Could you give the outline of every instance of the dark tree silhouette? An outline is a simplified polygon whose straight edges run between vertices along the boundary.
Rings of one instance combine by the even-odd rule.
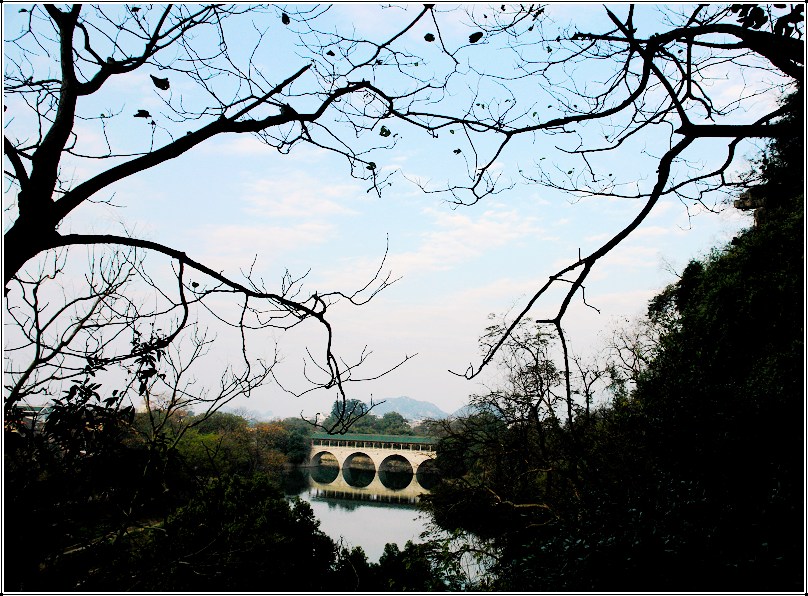
[[[469,112],[470,118],[444,118],[437,127],[461,124],[467,133],[490,132],[502,139],[488,157],[475,164],[476,177],[464,196],[457,187],[449,189],[457,203],[475,203],[491,190],[489,173],[495,161],[503,159],[520,135],[561,136],[556,147],[559,161],[550,168],[537,159],[534,174],[519,170],[525,180],[581,197],[633,198],[642,204],[635,217],[597,249],[556,272],[539,288],[477,365],[470,366],[464,376],[473,378],[491,361],[530,310],[559,285],[568,287],[553,315],[540,321],[555,328],[562,347],[568,399],[572,397],[569,357],[561,321],[577,293],[588,307],[583,286],[594,265],[637,229],[663,196],[677,196],[686,207],[699,204],[711,209],[711,195],[745,187],[749,181],[732,175],[740,142],[752,138],[774,139],[794,135],[793,127],[780,120],[788,108],[777,104],[786,91],[800,89],[803,79],[804,41],[804,5],[699,5],[694,7],[672,8],[626,5],[618,9],[602,8],[608,18],[606,30],[589,31],[575,25],[563,26],[538,16],[544,11],[538,7],[530,18],[514,25],[507,11],[479,10],[473,21],[487,33],[507,32],[517,63],[516,71],[503,84],[527,80],[553,103],[545,108],[537,102],[517,111],[515,103],[478,122],[473,117],[486,107],[481,101]],[[650,156],[653,170],[639,172],[633,167],[615,176],[607,158],[616,153],[624,160],[634,160],[630,143],[639,136],[646,140],[656,138],[653,149],[641,146],[638,150]],[[706,166],[692,154],[705,140],[721,139],[721,146],[710,145],[713,155],[719,155],[716,166]],[[728,97],[712,88],[716,80],[730,81],[742,89]],[[648,11],[661,11],[662,18],[649,26]]]
[[[283,155],[304,143],[344,156],[350,173],[378,193],[391,181],[373,159],[400,141],[392,125],[423,130],[434,138],[448,131],[459,144],[452,152],[465,160],[469,179],[424,188],[465,206],[515,185],[498,174],[494,163],[511,157],[519,139],[561,139],[555,170],[537,163],[534,171],[521,171],[522,180],[584,196],[626,197],[642,201],[636,216],[602,246],[549,276],[476,367],[471,365],[464,375],[473,378],[493,357],[526,314],[553,286],[567,286],[555,315],[542,320],[556,330],[564,353],[567,396],[571,396],[569,359],[561,321],[596,263],[639,227],[661,197],[674,194],[687,204],[706,203],[711,192],[726,187],[739,143],[749,137],[771,138],[789,132],[775,120],[783,113],[770,99],[803,79],[802,5],[702,5],[664,12],[652,26],[641,13],[653,7],[604,8],[607,26],[598,32],[560,26],[538,5],[471,6],[466,14],[431,4],[405,11],[384,7],[386,18],[402,23],[395,33],[374,40],[339,31],[323,21],[330,9],[314,6],[294,10],[247,5],[157,6],[37,6],[25,9],[28,24],[6,41],[4,78],[7,113],[4,147],[10,200],[4,237],[4,284],[8,296],[9,284],[31,260],[45,252],[73,245],[121,245],[161,253],[175,262],[179,282],[174,304],[181,313],[191,296],[202,305],[210,295],[238,296],[240,313],[233,326],[288,329],[310,319],[324,329],[324,345],[311,353],[317,374],[313,387],[337,388],[342,398],[359,362],[346,363],[332,352],[333,331],[326,312],[337,300],[362,305],[391,283],[382,266],[368,284],[354,292],[302,292],[301,280],[286,276],[274,292],[248,272],[242,280],[216,270],[175,247],[128,235],[61,233],[63,220],[91,202],[104,201],[114,184],[179,157],[217,136],[250,133]],[[98,114],[88,99],[117,79],[147,75],[164,105],[161,118],[138,106],[134,115],[148,121],[152,134],[146,147],[116,137],[114,123],[133,116],[131,110]],[[654,134],[654,171],[607,176],[599,159]],[[299,60],[284,72],[265,73],[257,57],[273,45],[279,28],[297,35]],[[689,152],[705,139],[723,139],[724,160],[706,169],[689,163]],[[107,150],[84,154],[77,123],[97,125]],[[761,80],[728,98],[710,90],[715,77],[741,82],[751,73]],[[70,161],[94,164],[93,173],[75,182],[61,170]],[[414,53],[406,41],[412,35],[439,55],[428,60]],[[514,66],[488,55],[488,47],[514,51]],[[211,281],[188,283],[183,272],[191,268]],[[180,80],[197,88],[193,96],[176,92]],[[524,97],[511,90],[527,82],[536,91]],[[597,74],[575,72],[595,65]],[[168,338],[155,337],[155,347]],[[547,111],[540,103],[552,99]]]
[[[6,206],[8,221],[4,235],[4,286],[8,302],[13,286],[36,291],[48,276],[25,275],[24,266],[43,253],[75,245],[117,245],[161,253],[173,259],[178,282],[175,296],[163,294],[178,322],[176,330],[155,334],[128,356],[165,349],[188,322],[189,305],[218,294],[240,296],[239,313],[228,323],[240,329],[289,329],[311,318],[325,329],[324,345],[312,359],[319,379],[312,379],[313,387],[336,388],[344,400],[346,383],[368,354],[363,352],[358,363],[345,363],[332,352],[332,328],[325,313],[339,299],[361,306],[392,282],[380,269],[367,284],[353,293],[327,292],[300,297],[302,280],[286,275],[275,292],[247,273],[242,281],[215,270],[174,247],[127,235],[60,233],[60,224],[74,211],[92,202],[104,201],[104,193],[117,182],[174,159],[215,136],[230,133],[256,135],[283,155],[298,143],[309,143],[346,156],[352,175],[365,179],[378,191],[383,181],[372,162],[363,157],[366,148],[352,148],[349,134],[371,129],[388,114],[384,106],[430,92],[431,82],[418,82],[401,96],[385,94],[362,77],[389,59],[394,69],[396,52],[388,48],[394,39],[366,43],[373,57],[357,63],[346,53],[338,66],[332,63],[311,23],[326,10],[312,7],[293,13],[245,5],[137,7],[76,5],[65,10],[49,5],[27,8],[27,26],[9,40],[4,78],[6,98],[14,100],[4,139],[4,153],[10,166],[5,172],[13,202]],[[160,121],[146,109],[138,109],[133,117],[148,119],[153,133],[147,147],[136,147],[114,135],[114,124],[132,112],[94,114],[87,100],[114,79],[152,69],[167,77],[148,73],[166,108]],[[293,26],[314,43],[306,48],[311,55],[276,80],[270,82],[253,59],[265,45],[270,26],[280,15],[283,26]],[[76,127],[81,121],[97,124],[106,142],[106,153],[83,154]],[[242,62],[229,44],[236,24],[256,26],[255,45]],[[95,173],[77,182],[62,176],[61,167],[72,160],[93,163]],[[200,94],[191,99],[172,94],[171,79],[195,83]],[[108,287],[93,286],[81,303],[116,292],[115,271]],[[37,312],[20,325],[35,333],[28,345],[40,349]],[[43,355],[35,353],[31,371],[22,368],[15,384],[25,384],[34,369],[42,371]],[[431,14],[431,9],[425,8],[404,24],[400,35]],[[354,41],[330,34],[328,45],[350,47]],[[186,280],[187,269],[206,275],[210,283]],[[48,362],[58,363],[67,344],[59,344]],[[21,386],[11,390],[19,397]]]

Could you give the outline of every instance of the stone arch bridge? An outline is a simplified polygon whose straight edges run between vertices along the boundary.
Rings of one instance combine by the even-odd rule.
[[[330,435],[326,433],[314,433],[311,438],[310,460],[313,484],[318,488],[358,496],[364,493],[394,493],[406,498],[413,498],[425,492],[434,484],[435,476],[434,460],[436,439],[429,437],[394,435],[376,435],[354,434]]]

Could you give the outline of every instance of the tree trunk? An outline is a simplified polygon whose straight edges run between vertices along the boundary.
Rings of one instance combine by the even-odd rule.
[[[59,246],[59,240],[60,236],[54,228],[42,225],[41,221],[34,220],[30,217],[20,216],[4,235],[3,244],[4,293],[6,292],[9,281],[21,270],[25,263],[43,251]]]

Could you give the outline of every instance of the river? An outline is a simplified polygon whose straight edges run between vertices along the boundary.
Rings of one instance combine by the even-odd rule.
[[[325,483],[316,481],[312,476],[318,477],[316,468],[299,468],[295,481],[288,484],[286,491],[290,496],[295,495],[309,502],[320,524],[320,529],[337,542],[341,540],[350,548],[360,545],[371,562],[378,562],[386,543],[396,543],[402,550],[408,539],[417,543],[428,522],[428,516],[418,509],[416,496],[403,489],[393,490],[375,487],[378,483],[350,491],[340,485],[341,478],[337,478],[337,482]],[[410,488],[417,484],[413,477]]]

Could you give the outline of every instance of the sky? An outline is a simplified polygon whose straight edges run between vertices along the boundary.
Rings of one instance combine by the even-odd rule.
[[[477,340],[490,323],[489,313],[501,317],[518,312],[550,274],[597,247],[633,219],[643,204],[633,199],[579,198],[522,180],[517,171],[533,171],[542,158],[565,166],[566,158],[557,148],[567,141],[552,136],[518,140],[493,166],[513,187],[470,206],[457,206],[438,194],[425,194],[412,180],[434,187],[462,178],[469,149],[454,155],[460,135],[442,134],[438,140],[408,126],[392,122],[398,144],[392,149],[377,153],[380,171],[392,174],[390,186],[378,197],[364,181],[351,178],[344,158],[313,146],[297,145],[289,155],[281,155],[252,136],[219,136],[174,160],[116,184],[103,195],[113,203],[85,205],[67,220],[63,231],[128,232],[181,249],[194,258],[235,278],[255,260],[254,271],[276,289],[286,269],[293,277],[305,275],[304,291],[353,291],[371,279],[387,252],[383,266],[397,281],[364,306],[336,305],[331,319],[336,352],[352,362],[367,348],[373,353],[363,368],[369,378],[413,355],[404,365],[376,380],[348,385],[349,396],[368,401],[400,396],[429,401],[449,413],[465,405],[469,395],[484,390],[479,380],[466,380],[457,375],[481,360]],[[587,357],[601,353],[609,330],[643,314],[649,298],[674,280],[690,259],[702,256],[751,224],[751,216],[719,203],[715,212],[671,198],[663,198],[639,229],[597,264],[586,283],[586,299],[599,313],[576,297],[563,323],[572,351]],[[305,326],[287,333],[269,332],[250,338],[254,352],[271,354],[277,344],[283,359],[275,371],[286,389],[304,389],[303,368],[304,349],[322,347],[317,331]],[[86,109],[117,111],[124,115],[146,108],[169,127],[160,92],[152,86],[146,69],[116,81]],[[230,403],[262,418],[327,412],[336,396],[332,390],[295,397],[271,382],[248,399]],[[655,131],[636,138],[615,154],[604,156],[600,166],[625,183],[653,181],[655,160],[650,157],[668,137]],[[420,5],[398,12],[364,4],[338,5],[328,16],[327,26],[349,26],[381,36],[411,18]],[[283,79],[305,62],[296,55],[290,30],[276,25],[270,51],[258,57],[273,80]],[[238,355],[238,338],[205,319],[218,338],[198,376],[203,385]],[[603,25],[600,6],[553,4],[546,12],[562,22],[573,17],[581,27]],[[110,137],[124,145],[147,143],[151,131],[145,120],[119,116]],[[481,87],[480,97],[513,97],[522,104],[545,101],[529,80],[503,86]],[[104,139],[94,121],[77,125],[82,149],[103,149]],[[493,47],[480,49],[475,66],[490,70],[514,57]],[[441,26],[448,39],[474,30],[462,15],[449,14]],[[705,142],[688,155],[697,170],[723,157]],[[727,71],[713,91],[729,98],[742,92],[738,74]],[[4,37],[20,26],[19,5],[4,5]],[[422,48],[426,26],[412,31],[402,41],[426,55],[438,47]],[[77,181],[89,176],[99,164],[78,160],[66,168]],[[741,149],[735,168],[743,171],[758,150],[751,143]],[[557,293],[531,313],[532,318],[549,315],[558,304]],[[571,77],[589,82],[598,75],[588,65],[570,69]],[[5,117],[6,130],[18,134],[25,126],[24,116]],[[192,93],[190,83],[171,75],[173,93]],[[445,100],[447,109],[461,110],[466,91]],[[760,111],[776,99],[767,95],[749,109]],[[493,384],[497,371],[487,369],[480,380]],[[438,68],[441,58],[437,55],[423,66]],[[477,147],[491,149],[484,139]],[[162,260],[148,257],[158,267]]]

